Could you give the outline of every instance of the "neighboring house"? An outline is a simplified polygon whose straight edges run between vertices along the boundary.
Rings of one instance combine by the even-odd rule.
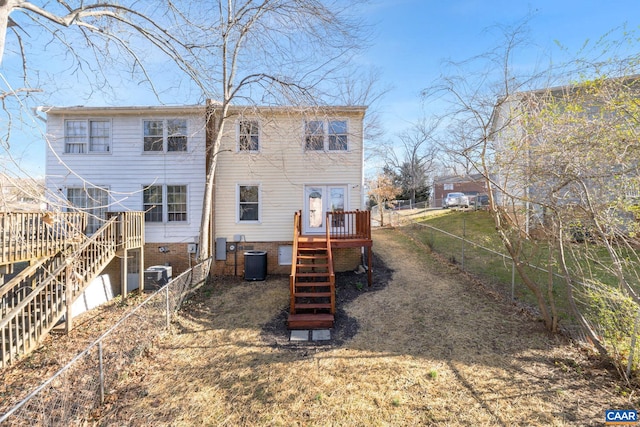
[[[364,107],[329,107],[321,109],[307,109],[288,107],[234,107],[225,127],[217,165],[211,238],[216,274],[243,274],[244,250],[266,250],[269,273],[290,273],[292,257],[291,248],[294,212],[303,211],[303,232],[323,234],[325,230],[324,212],[363,209],[363,129]],[[194,258],[199,235],[206,170],[206,150],[214,138],[207,134],[206,118],[216,113],[214,103],[203,106],[161,107],[46,107],[48,140],[46,183],[48,189],[62,200],[91,212],[88,232],[97,229],[110,211],[145,210],[144,267],[167,263],[173,266],[173,276],[187,269]],[[360,262],[359,249],[342,249],[345,254],[335,257],[337,271],[356,268]],[[63,204],[51,199],[51,208],[63,208]]]
[[[441,207],[443,206],[442,202],[448,193],[459,192],[469,195],[486,194],[487,190],[486,181],[481,174],[471,174],[473,175],[463,176],[456,175],[435,177],[433,183],[433,188],[432,207]]]
[[[45,201],[44,180],[40,179],[24,178],[14,177],[4,173],[0,173],[0,212],[27,212],[40,211],[45,209],[46,205]]]
[[[509,206],[526,215],[526,227],[533,227],[546,222],[546,206],[563,207],[568,211],[590,199],[589,207],[604,212],[615,199],[637,199],[638,159],[633,148],[637,145],[638,100],[640,92],[638,75],[613,79],[600,79],[584,83],[511,94],[508,98],[500,99],[493,112],[490,133],[495,163],[492,168],[495,183],[497,203],[505,207]]]

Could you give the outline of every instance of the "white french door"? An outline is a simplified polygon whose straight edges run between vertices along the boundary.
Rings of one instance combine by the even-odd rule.
[[[338,212],[347,210],[347,185],[306,185],[304,192],[304,208],[302,217],[303,233],[308,234],[318,234],[326,232],[326,211]]]

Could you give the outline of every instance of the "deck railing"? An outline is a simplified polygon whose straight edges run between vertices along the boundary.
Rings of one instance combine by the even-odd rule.
[[[138,248],[144,246],[144,212],[136,211],[130,211],[128,212],[111,212],[107,214],[107,219],[116,216],[118,219],[118,224],[117,242],[123,249]]]
[[[355,211],[343,211],[327,212],[326,216],[327,232],[332,240],[349,239],[371,239],[371,230],[370,211],[363,211],[357,210]]]
[[[16,213],[0,212],[0,265],[5,265],[21,261],[53,256],[68,244],[80,236],[82,238],[87,221],[86,214],[82,212],[38,212]]]
[[[293,239],[292,258],[290,280],[290,307],[295,307],[295,278],[297,262],[297,254],[298,250],[299,238],[301,234],[301,212],[297,211],[294,215],[294,228]]]
[[[26,354],[36,347],[52,327],[65,315],[67,329],[71,329],[71,304],[86,288],[90,283],[109,263],[120,249],[138,247],[144,245],[144,236],[135,236],[135,232],[143,232],[143,212],[127,212],[112,217],[94,234],[73,246],[69,246],[55,257],[42,258],[21,272],[10,281],[0,288],[0,367],[12,362],[21,355]]]

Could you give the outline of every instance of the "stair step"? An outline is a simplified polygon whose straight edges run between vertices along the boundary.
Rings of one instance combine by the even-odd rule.
[[[301,268],[327,268],[330,266],[327,264],[323,264],[305,263],[298,263],[297,262],[296,267]]]
[[[296,278],[303,277],[311,278],[314,277],[327,277],[330,275],[329,272],[296,272],[295,275]]]
[[[332,328],[334,324],[334,315],[326,313],[318,313],[316,314],[290,314],[287,321],[288,329],[325,329]]]
[[[306,255],[298,254],[297,257],[299,259],[322,259],[326,260],[328,259],[328,255],[326,254],[316,254]]]
[[[298,288],[323,287],[329,287],[331,286],[331,282],[296,282],[295,285]]]
[[[299,310],[306,310],[325,309],[330,310],[331,308],[331,304],[329,303],[296,303],[295,305],[296,311]],[[317,313],[312,313],[315,314]]]
[[[331,297],[331,292],[295,292],[293,297],[300,298],[314,298]]]

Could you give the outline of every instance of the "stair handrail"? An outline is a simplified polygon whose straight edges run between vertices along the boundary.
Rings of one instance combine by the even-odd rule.
[[[70,262],[64,262],[42,280],[40,282],[31,292],[28,296],[26,296],[4,316],[0,320],[0,330],[7,326],[8,323],[14,319],[17,315],[22,313],[23,309],[28,305],[32,303],[36,296],[53,280],[59,280],[58,275],[63,272],[68,266]]]
[[[0,300],[8,293],[12,291],[18,286],[15,285],[19,284],[27,278],[36,272],[38,268],[39,268],[49,260],[53,258],[47,257],[45,258],[40,258],[33,264],[29,266],[23,270],[6,283],[0,286]]]
[[[326,214],[325,223],[326,238],[327,250],[327,260],[330,283],[331,293],[330,301],[331,305],[331,313],[334,314],[336,310],[335,309],[335,276],[333,262],[333,252],[331,242],[331,223],[330,223],[332,212],[328,211]]]
[[[33,301],[48,282],[54,278],[77,260],[81,258],[82,252],[86,250],[90,245],[96,242],[99,237],[102,237],[105,231],[109,231],[118,218],[114,217],[105,223],[98,231],[88,238],[76,249],[70,255],[64,256],[65,260],[64,263],[48,273],[48,277],[42,279],[40,284],[27,295],[8,313],[0,320],[0,328],[4,327],[12,315],[12,313],[17,312]],[[31,273],[35,273],[44,263],[36,264],[34,268],[28,267],[27,270]],[[17,286],[7,286],[10,282],[2,287],[6,289],[3,294],[5,294]],[[90,278],[83,275],[82,279],[85,282]],[[87,268],[85,272],[89,272],[95,269]],[[115,253],[115,248],[110,252]],[[103,259],[102,255],[100,258]]]
[[[301,234],[301,211],[296,211],[294,215],[294,227],[293,240],[292,257],[292,261],[291,276],[295,277],[296,270],[297,256],[299,237]]]
[[[0,263],[5,264],[19,261],[23,259],[18,255],[23,253],[34,254],[38,257],[47,256],[54,256],[56,252],[60,250],[62,245],[82,234],[86,221],[86,213],[82,212],[0,212]]]
[[[301,210],[294,212],[294,219],[293,242],[292,255],[291,272],[289,280],[290,288],[290,312],[295,314],[295,286],[297,262],[297,256],[299,241],[299,237],[301,233]]]
[[[60,264],[51,271],[47,271],[45,263],[31,271],[32,275],[22,279],[26,281],[39,275],[36,287],[18,301],[0,320],[0,348],[0,362],[3,367],[20,354],[26,354],[33,350],[52,327],[65,313],[69,314],[70,306],[80,293],[84,291],[98,268],[104,268],[106,260],[111,260],[116,253],[117,245],[115,240],[116,234],[117,217],[108,221],[92,236],[84,241],[76,248],[70,247],[62,251],[51,261],[51,265]],[[29,307],[37,307],[42,304],[48,305],[53,309],[49,315],[32,317],[35,311]],[[11,336],[15,328],[14,337],[20,337],[18,342],[13,344]],[[59,283],[61,291],[55,291],[55,282]],[[98,240],[106,236],[106,240],[97,246]],[[76,267],[79,260],[82,268],[78,273]],[[22,281],[10,287],[17,290]],[[8,342],[4,331],[8,332]],[[89,257],[87,251],[93,255]],[[19,335],[18,328],[22,330]],[[51,286],[50,290],[45,289]]]

